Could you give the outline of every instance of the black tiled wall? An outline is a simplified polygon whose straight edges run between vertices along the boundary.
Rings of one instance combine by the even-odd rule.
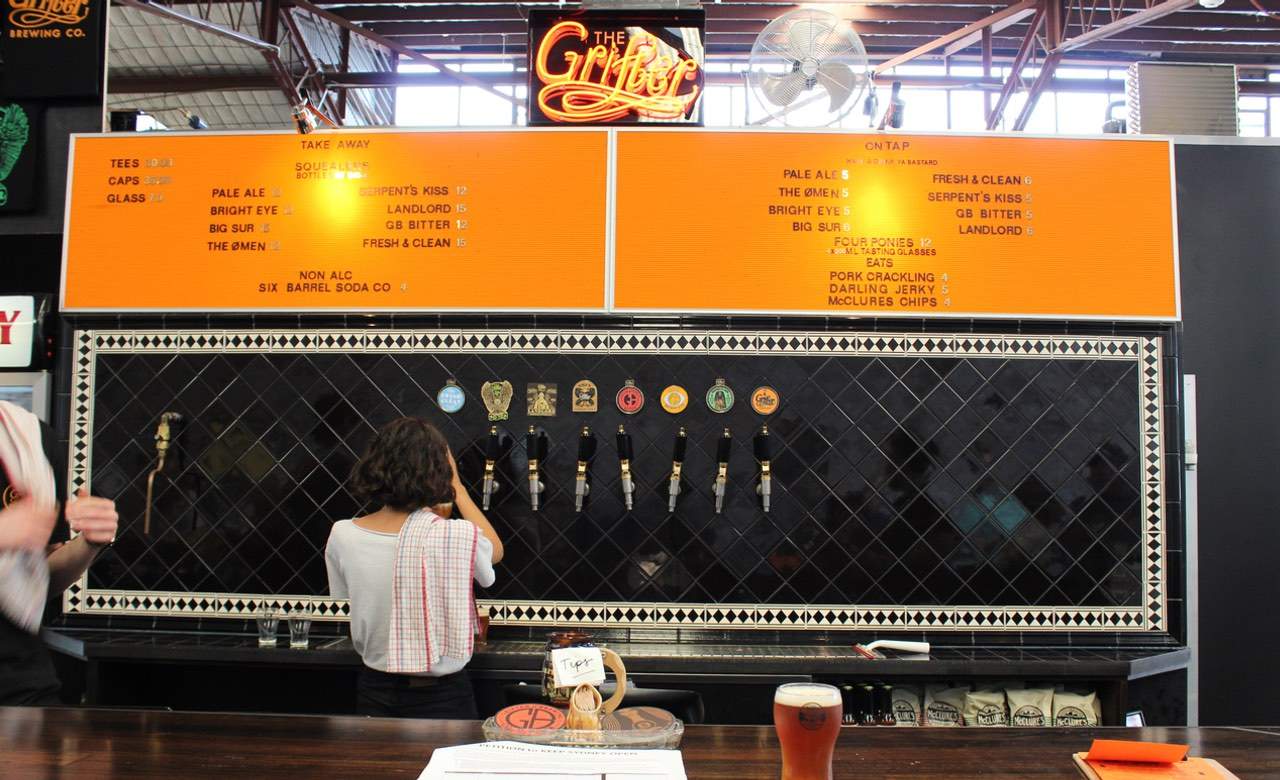
[[[94,491],[117,499],[124,524],[118,542],[90,572],[93,588],[242,593],[326,593],[322,552],[331,522],[360,512],[343,483],[375,427],[400,414],[421,415],[441,427],[456,448],[464,478],[479,494],[482,440],[489,424],[477,391],[484,380],[509,379],[516,388],[492,517],[509,550],[490,598],[591,601],[873,604],[1138,606],[1141,602],[1138,367],[1133,361],[1050,359],[691,355],[389,354],[328,352],[304,354],[105,354],[98,356],[92,461]],[[168,409],[184,414],[164,477],[158,479],[151,537],[140,534],[146,475],[154,460],[153,434],[159,414]],[[545,508],[534,514],[526,500],[523,431],[531,423],[547,431]],[[587,510],[575,517],[572,494],[577,428],[586,422],[600,435]],[[776,481],[773,512],[763,513],[754,494],[757,472],[750,439],[765,420],[774,435]],[[676,514],[666,513],[665,494],[672,438],[679,425],[689,429],[688,480]],[[612,433],[623,422],[635,437],[636,508],[628,514],[622,504]],[[711,497],[715,440],[726,426],[735,436],[726,511],[716,516]],[[556,418],[528,418],[523,387],[530,381],[556,382],[562,395]],[[569,389],[584,376],[601,387],[601,412],[584,416],[568,412]],[[738,392],[738,404],[726,416],[710,413],[701,396],[718,376]],[[750,411],[746,394],[763,383],[782,392],[782,410],[766,420]],[[649,402],[637,416],[621,415],[611,400],[627,377],[644,389]],[[434,394],[451,376],[468,392],[467,406],[454,416],[438,410]],[[693,395],[688,412],[672,417],[658,406],[657,391],[675,381]]]

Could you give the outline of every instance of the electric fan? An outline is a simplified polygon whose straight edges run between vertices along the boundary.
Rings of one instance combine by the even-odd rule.
[[[774,120],[790,125],[825,126],[838,123],[857,103],[857,97],[869,82],[867,54],[859,36],[848,22],[829,12],[810,8],[802,8],[786,13],[769,23],[753,45],[747,72],[747,81],[758,102],[768,114],[767,121]]]

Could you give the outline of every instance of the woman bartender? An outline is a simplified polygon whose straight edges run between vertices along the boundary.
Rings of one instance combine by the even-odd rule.
[[[503,546],[490,523],[472,500],[458,477],[454,460],[443,435],[423,419],[401,418],[384,425],[354,469],[351,484],[356,498],[377,509],[370,514],[335,523],[325,550],[331,596],[349,599],[352,641],[364,664],[358,680],[357,712],[374,716],[475,719],[478,711],[465,666],[470,660],[470,638],[475,614],[470,595],[470,579],[487,588],[496,580],[493,565],[502,560]],[[465,592],[466,613],[444,609],[427,611],[426,622],[437,621],[425,634],[411,639],[399,629],[408,600],[425,595],[429,603],[440,604],[425,592],[431,588]],[[388,669],[400,668],[401,643],[413,644],[412,651],[431,644],[424,637],[463,636],[468,642],[450,644],[443,655],[439,645],[425,671],[393,675]],[[466,544],[426,542],[425,554],[406,562],[405,555],[417,555],[409,545],[414,525],[423,535],[448,529],[470,536]],[[401,573],[411,566],[421,573],[422,581],[408,593],[402,592]],[[465,521],[448,520],[455,505]],[[453,625],[440,626],[438,621],[452,621]]]

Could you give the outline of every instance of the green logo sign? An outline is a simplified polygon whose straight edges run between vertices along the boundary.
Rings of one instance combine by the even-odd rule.
[[[29,142],[29,122],[26,112],[19,106],[15,104],[7,106],[0,106],[0,208],[8,204],[8,192],[3,181],[9,176]]]

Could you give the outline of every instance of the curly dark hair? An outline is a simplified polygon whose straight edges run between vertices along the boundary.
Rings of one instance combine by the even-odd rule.
[[[403,417],[385,424],[377,433],[364,454],[354,467],[351,478],[351,488],[356,499],[374,507],[383,506],[406,512],[453,502],[455,497],[446,438],[433,426],[421,418]]]

